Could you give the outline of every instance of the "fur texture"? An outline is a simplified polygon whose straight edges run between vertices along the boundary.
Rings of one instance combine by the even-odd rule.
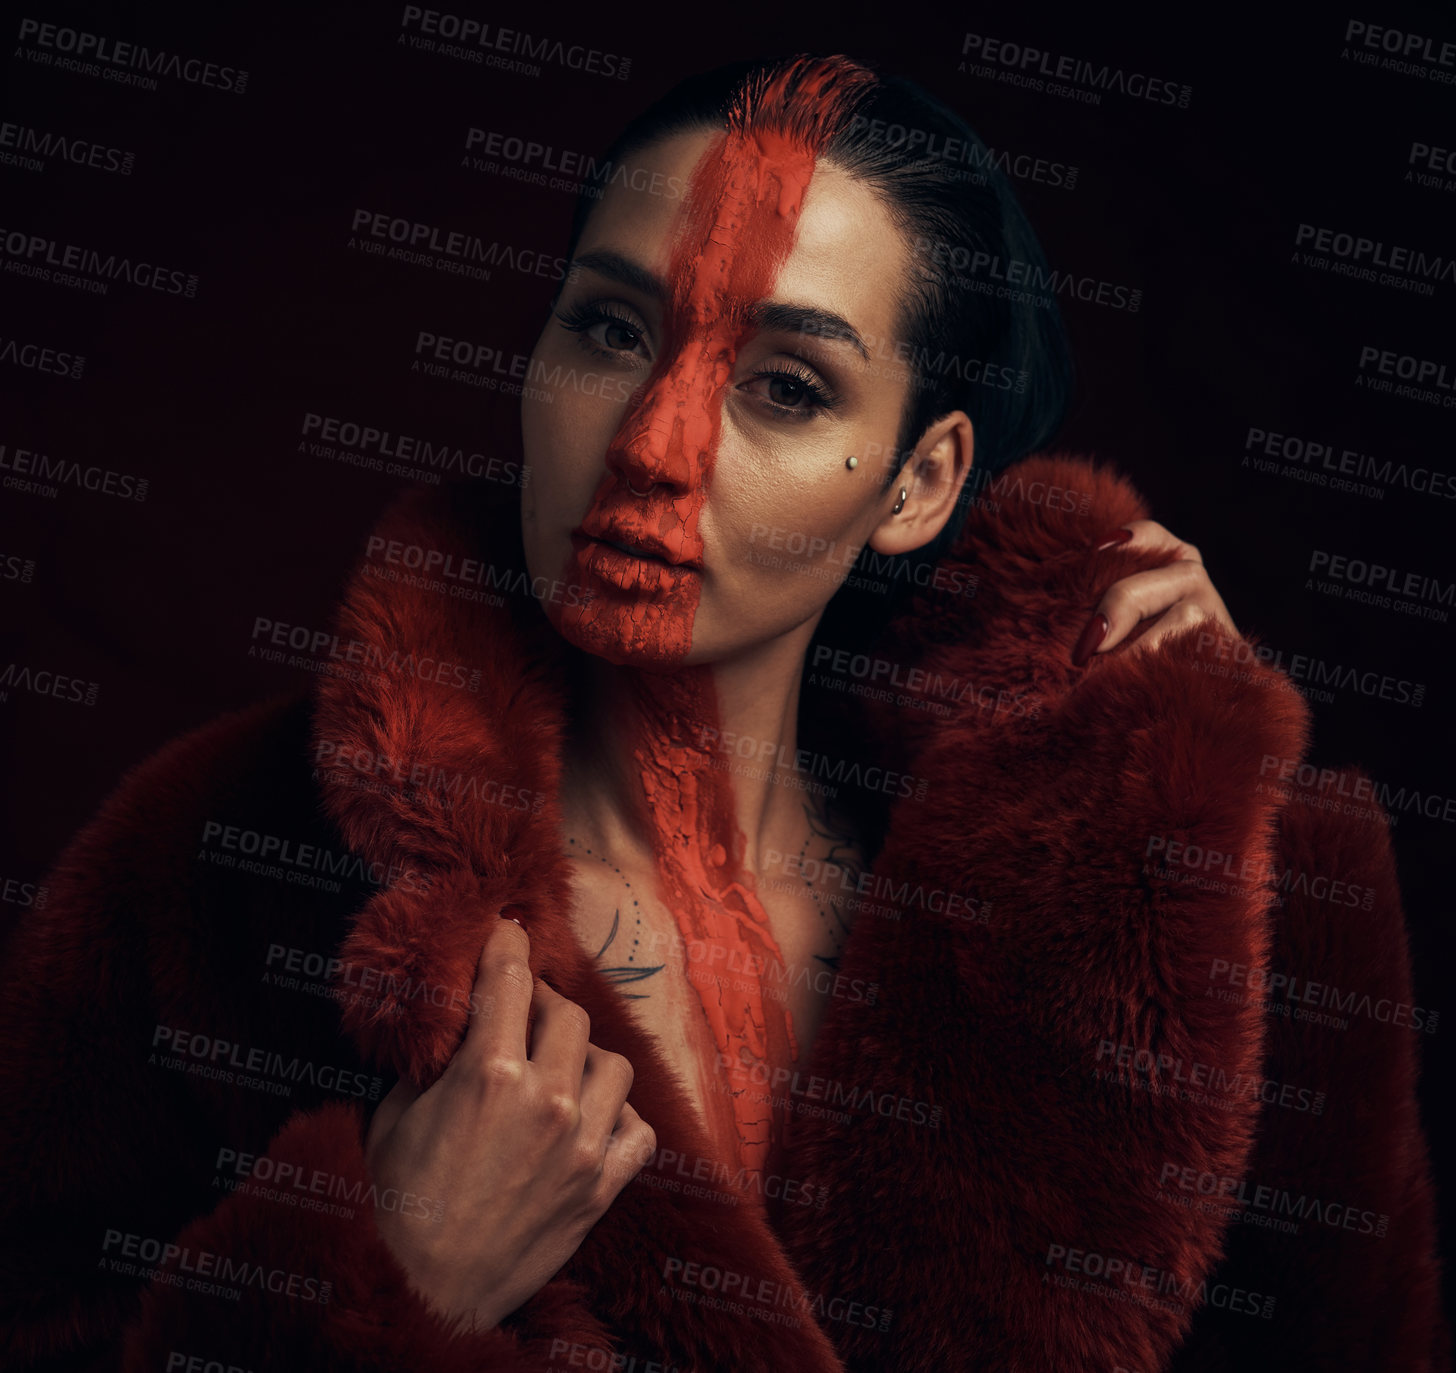
[[[564,714],[562,649],[518,579],[520,547],[510,502],[450,490],[406,496],[383,519],[340,608],[338,657],[365,665],[321,676],[311,701],[269,701],[178,739],[132,773],[69,848],[10,947],[0,1008],[1,1084],[13,1124],[0,1151],[5,1349],[16,1367],[163,1368],[176,1351],[247,1368],[381,1369],[1018,1370],[1449,1369],[1449,1334],[1438,1309],[1431,1181],[1414,1095],[1421,1032],[1389,1011],[1412,1001],[1404,922],[1385,822],[1354,769],[1300,780],[1311,721],[1285,679],[1197,626],[1148,652],[1115,651],[1074,670],[1069,649],[1106,585],[1157,560],[1095,545],[1146,507],[1127,481],[1085,459],[1042,456],[1013,467],[975,507],[941,584],[923,588],[863,662],[810,664],[822,753],[909,776],[913,789],[880,806],[884,841],[839,974],[866,994],[834,996],[808,1065],[786,1083],[794,1128],[762,1206],[733,1192],[664,1060],[571,934],[557,795]],[[660,1146],[556,1279],[495,1331],[451,1336],[412,1291],[373,1227],[361,1141],[369,1110],[400,1073],[431,1083],[460,1043],[483,929],[506,906],[526,922],[535,970],[590,1013],[593,1039],[634,1062],[633,1100]],[[225,827],[323,851],[362,859],[333,892],[226,862]],[[475,566],[501,602],[446,593],[382,555],[392,541]],[[286,985],[280,972],[330,958],[333,984]],[[1316,983],[1322,1008],[1345,1028],[1296,1015]],[[464,664],[468,684],[432,679],[424,664]],[[1254,969],[1301,979],[1272,993]]]

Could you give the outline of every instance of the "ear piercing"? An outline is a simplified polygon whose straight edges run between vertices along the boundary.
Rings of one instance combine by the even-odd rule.
[[[899,490],[899,498],[892,510],[892,515],[898,515],[903,508],[907,495],[907,489],[903,487]],[[845,465],[848,470],[854,470],[858,465],[858,457],[851,455],[846,458]]]

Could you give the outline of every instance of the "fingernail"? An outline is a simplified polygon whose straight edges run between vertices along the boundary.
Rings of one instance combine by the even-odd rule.
[[[1128,542],[1133,536],[1133,531],[1126,528],[1119,528],[1102,542],[1097,545],[1097,551],[1101,551],[1114,546]]]
[[[1073,651],[1072,662],[1074,666],[1082,667],[1105,637],[1110,627],[1110,623],[1105,613],[1097,612],[1085,627]]]

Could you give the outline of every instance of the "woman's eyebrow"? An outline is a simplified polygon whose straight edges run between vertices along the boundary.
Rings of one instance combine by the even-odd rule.
[[[869,352],[862,338],[849,322],[836,313],[815,307],[782,302],[760,301],[748,310],[749,321],[758,328],[771,331],[799,333],[826,340],[847,342],[855,348],[864,360],[869,361]]]
[[[573,259],[567,273],[567,281],[582,270],[589,270],[635,290],[659,302],[667,300],[668,292],[662,279],[638,263],[615,251],[600,250],[583,254]]]
[[[869,357],[868,349],[857,330],[840,315],[822,308],[783,302],[760,301],[747,311],[746,323],[757,329],[789,333],[803,333],[822,340],[847,342],[867,361]],[[581,270],[588,270],[635,290],[660,303],[668,298],[667,287],[661,278],[625,255],[609,250],[600,250],[582,254],[572,260],[567,279]]]

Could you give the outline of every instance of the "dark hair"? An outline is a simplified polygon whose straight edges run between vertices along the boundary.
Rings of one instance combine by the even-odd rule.
[[[928,425],[956,409],[964,409],[974,424],[979,482],[1048,442],[1061,423],[1071,390],[1071,360],[1056,304],[1033,303],[1030,291],[1020,301],[976,290],[956,274],[972,262],[1024,263],[1026,277],[1045,280],[1049,275],[1040,245],[993,156],[964,120],[907,78],[878,76],[862,65],[836,58],[823,60],[857,70],[868,78],[849,98],[849,116],[818,152],[877,193],[911,248],[911,288],[902,308],[895,356],[910,366],[911,383],[885,482],[888,488]],[[746,83],[761,87],[800,59],[735,63],[687,78],[630,122],[604,154],[576,205],[568,252],[572,256],[589,215],[614,171],[630,155],[670,135],[696,128],[722,128]],[[933,560],[954,542],[965,515],[965,500],[940,537],[924,553]],[[965,379],[966,368],[994,368],[1006,386]],[[758,117],[772,122],[775,111],[763,108]]]
[[[1039,243],[990,150],[961,117],[909,79],[882,75],[849,58],[799,56],[792,58],[737,62],[685,79],[630,122],[598,161],[576,205],[567,255],[572,257],[589,216],[617,169],[634,153],[680,131],[723,128],[753,91],[754,120],[781,127],[797,116],[760,98],[769,87],[795,89],[807,73],[827,72],[838,83],[843,115],[816,153],[865,183],[882,200],[910,250],[911,278],[899,321],[897,359],[909,364],[911,384],[883,484],[889,488],[928,425],[956,409],[965,410],[975,430],[975,460],[956,509],[935,541],[909,554],[887,558],[866,547],[819,623],[813,642],[858,647],[873,642],[913,587],[927,585],[929,568],[955,544],[976,491],[1007,464],[1045,447],[1060,426],[1073,389],[1071,357],[1057,304],[1027,292],[981,291],[959,271],[995,260],[1022,265],[1021,278],[1046,281],[1051,276]],[[988,366],[1004,385],[985,384]]]

